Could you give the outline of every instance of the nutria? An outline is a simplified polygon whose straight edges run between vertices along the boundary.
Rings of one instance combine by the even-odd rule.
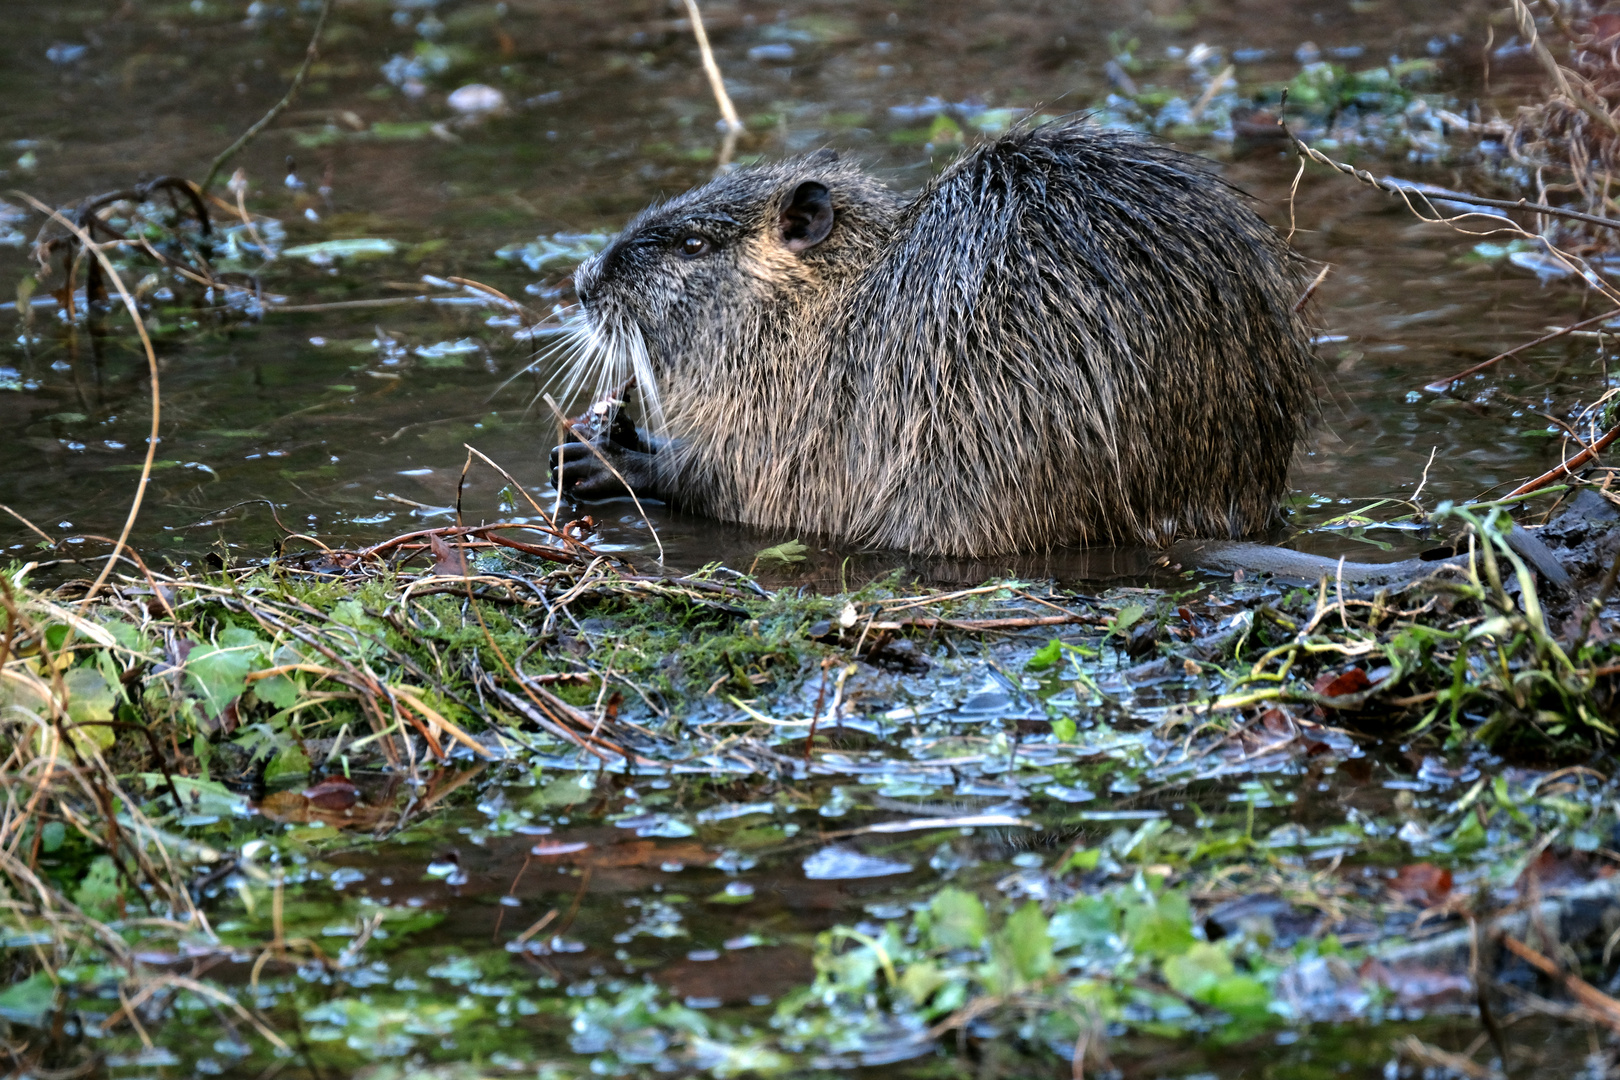
[[[1295,259],[1282,239],[1199,159],[1129,134],[1070,119],[1015,131],[966,154],[908,199],[830,152],[731,173],[643,212],[574,275],[579,305],[573,385],[594,376],[600,391],[634,378],[645,428],[622,423],[592,441],[634,491],[713,517],[918,552],[978,556],[1062,545],[1246,536],[1275,524],[1288,466],[1312,408],[1312,362]],[[588,499],[623,494],[623,484],[577,440],[556,449],[567,493]]]

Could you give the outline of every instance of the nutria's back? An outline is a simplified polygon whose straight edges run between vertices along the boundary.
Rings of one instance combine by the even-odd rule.
[[[603,353],[623,357],[643,341],[670,442],[651,457],[640,486],[698,512],[787,530],[827,532],[890,548],[973,555],[1083,543],[1245,536],[1274,522],[1289,463],[1312,408],[1312,364],[1306,327],[1294,308],[1301,288],[1286,244],[1234,193],[1193,158],[1132,136],[1070,120],[1016,132],[964,156],[907,203],[827,154],[725,177],[644,214],[577,276],[585,318]]]

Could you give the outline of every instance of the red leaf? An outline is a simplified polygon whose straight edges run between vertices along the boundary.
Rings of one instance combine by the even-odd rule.
[[[1339,697],[1359,693],[1368,689],[1373,685],[1364,671],[1358,667],[1354,667],[1337,674],[1326,672],[1319,676],[1312,687],[1315,691],[1325,697]]]
[[[1388,884],[1390,891],[1411,903],[1429,907],[1442,903],[1453,889],[1453,875],[1450,871],[1425,862],[1403,866]]]
[[[359,801],[360,789],[350,781],[341,777],[330,777],[304,790],[302,794],[314,807],[325,810],[342,810],[353,806]]]
[[[468,570],[464,555],[450,545],[436,532],[428,536],[431,551],[436,559],[432,573],[441,576],[467,576]]]

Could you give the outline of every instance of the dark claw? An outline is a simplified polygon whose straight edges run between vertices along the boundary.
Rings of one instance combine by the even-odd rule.
[[[550,476],[553,484],[558,486],[559,472],[561,476],[561,490],[569,497],[590,500],[606,499],[628,494],[625,486],[592,450],[591,446],[581,442],[569,442],[554,448],[552,452]],[[597,445],[606,457],[614,454],[611,445]]]

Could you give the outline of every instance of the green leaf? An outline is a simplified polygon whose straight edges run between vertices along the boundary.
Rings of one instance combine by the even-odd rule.
[[[300,688],[295,680],[284,674],[278,674],[257,680],[253,683],[253,692],[257,699],[270,705],[278,710],[284,710],[290,708],[296,703]]]
[[[262,655],[264,644],[250,634],[251,642],[226,643],[233,637],[239,637],[241,631],[226,630],[220,635],[222,644],[196,643],[187,658],[185,668],[188,678],[202,700],[208,718],[215,718],[233,701],[240,697],[246,687],[245,677]]]
[[[930,962],[919,962],[909,965],[901,976],[899,984],[901,990],[908,995],[915,1004],[922,1005],[942,986],[951,981],[951,977]]]
[[[1233,974],[1221,979],[1200,999],[1240,1019],[1262,1019],[1269,1013],[1272,996],[1270,990],[1261,982],[1251,976]]]
[[[0,1016],[9,1022],[41,1028],[54,1007],[56,995],[56,986],[42,970],[33,974],[26,979],[0,991]]]
[[[1126,912],[1124,930],[1128,942],[1136,952],[1155,958],[1170,957],[1187,951],[1196,941],[1192,933],[1190,908],[1186,898],[1177,894],[1168,893],[1132,907]]]
[[[935,117],[928,131],[928,141],[937,144],[951,142],[960,142],[962,138],[962,130],[955,120],[946,115],[942,114]]]
[[[1146,611],[1143,605],[1135,603],[1130,603],[1119,608],[1115,615],[1109,622],[1107,628],[1110,634],[1122,634],[1142,618]]]
[[[1454,850],[1461,852],[1473,851],[1485,845],[1488,839],[1485,829],[1476,814],[1470,812],[1465,814],[1449,838],[1449,843]]]
[[[808,550],[807,546],[796,539],[757,551],[755,558],[758,562],[772,562],[788,565],[804,561]]]
[[[1029,671],[1042,671],[1047,670],[1059,663],[1062,658],[1062,644],[1059,640],[1054,638],[1029,658],[1025,665],[1025,669]]]
[[[1166,984],[1179,993],[1205,1001],[1220,981],[1234,975],[1234,966],[1229,956],[1216,945],[1206,942],[1196,942],[1184,952],[1163,961],[1163,972]]]
[[[1060,743],[1068,743],[1074,741],[1078,731],[1076,723],[1072,718],[1064,717],[1051,721],[1051,731]]]
[[[264,777],[265,782],[269,783],[281,778],[289,776],[305,775],[311,772],[312,767],[310,759],[302,747],[294,743],[279,749],[266,767]]]
[[[162,806],[165,810],[172,808],[172,801],[168,795],[168,787],[171,782],[186,808],[187,814],[213,815],[227,818],[244,815],[249,811],[250,803],[246,797],[232,791],[220,782],[172,774],[166,778],[163,774],[149,772],[138,774],[153,795],[163,801]]]
[[[1046,918],[1037,903],[1030,901],[1011,916],[997,938],[998,952],[1007,959],[1018,976],[1025,980],[1032,980],[1047,972],[1053,966],[1053,947]]]
[[[91,916],[102,921],[108,921],[118,917],[121,897],[117,870],[110,857],[103,855],[94,859],[73,894],[74,903]]]
[[[115,731],[104,723],[113,719],[113,709],[117,706],[118,696],[100,672],[90,667],[76,667],[65,673],[63,682],[67,695],[68,716],[73,722],[81,724],[96,722],[104,722],[80,729],[81,735],[105,750],[113,744]]]
[[[1072,948],[1104,945],[1116,932],[1118,927],[1118,913],[1114,904],[1106,897],[1082,895],[1060,906],[1051,918],[1048,929],[1056,952]],[[1096,857],[1098,851],[1094,849],[1088,852]]]
[[[941,949],[976,948],[983,944],[988,928],[988,915],[982,903],[974,894],[952,887],[946,887],[930,901],[929,908],[932,918],[931,939],[934,946]]]

